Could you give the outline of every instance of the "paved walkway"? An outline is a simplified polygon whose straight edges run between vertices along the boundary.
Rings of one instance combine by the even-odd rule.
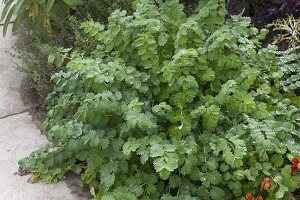
[[[19,176],[14,174],[18,169],[18,160],[28,155],[34,150],[36,150],[47,143],[46,138],[40,134],[36,126],[33,124],[32,119],[28,112],[26,112],[27,108],[22,101],[20,93],[20,86],[23,79],[24,75],[17,70],[14,63],[13,58],[7,55],[6,51],[12,51],[12,47],[17,38],[9,30],[5,38],[2,37],[2,25],[0,28],[0,200],[84,200],[88,198],[78,194],[78,188],[74,186],[76,181],[74,178],[67,181],[61,181],[56,184],[48,184],[38,183],[32,184],[27,182],[28,176]],[[1,6],[1,0],[0,1],[0,16],[2,11]]]

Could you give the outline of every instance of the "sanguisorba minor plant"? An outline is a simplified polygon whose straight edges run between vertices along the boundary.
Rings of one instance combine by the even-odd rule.
[[[281,199],[290,199],[294,190],[299,189],[300,177],[298,173],[299,143],[299,119],[298,98],[291,92],[282,90],[281,83],[285,77],[282,67],[291,64],[292,57],[278,56],[275,45],[260,49],[259,41],[266,34],[265,30],[259,31],[250,25],[250,19],[240,16],[226,17],[223,0],[202,0],[195,14],[189,17],[184,14],[182,5],[175,0],[170,0],[160,4],[147,0],[138,0],[133,15],[127,16],[125,11],[116,10],[110,17],[107,27],[91,20],[82,24],[83,32],[92,35],[98,47],[89,55],[78,52],[72,52],[65,70],[52,76],[56,89],[49,97],[49,113],[43,129],[48,131],[49,144],[19,162],[21,168],[29,169],[32,174],[32,180],[41,180],[47,182],[55,182],[64,177],[67,171],[73,171],[81,175],[81,185],[88,185],[95,199],[109,200],[160,199],[166,200],[181,199],[211,199],[215,200],[248,198]],[[50,56],[49,61],[55,61],[55,56]]]

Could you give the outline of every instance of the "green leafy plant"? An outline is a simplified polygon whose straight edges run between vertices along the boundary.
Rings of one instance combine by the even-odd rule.
[[[112,1],[108,0],[86,0],[84,4],[78,7],[77,10],[80,14],[80,16],[89,17],[95,20],[100,21],[103,23],[106,23],[108,18],[112,12],[116,9],[122,9],[131,12],[132,4],[133,0],[116,0]]]
[[[280,82],[278,87],[281,87],[284,91],[293,92],[297,94],[299,97],[300,81],[300,54],[299,52],[300,46],[293,48],[291,48],[287,51],[278,53],[281,57],[280,66],[285,78]],[[300,106],[299,102],[297,105]]]
[[[88,53],[97,47],[97,43],[92,38],[79,29],[80,23],[91,17],[100,21],[106,23],[107,19],[111,12],[117,8],[127,9],[130,13],[131,0],[121,0],[115,1],[110,5],[108,1],[90,0],[81,5],[76,7],[76,10],[72,11],[69,16],[65,6],[60,4],[63,2],[56,2],[51,9],[51,30],[46,29],[32,23],[30,25],[27,32],[20,31],[21,35],[18,39],[17,45],[18,55],[23,64],[18,68],[27,75],[22,89],[27,99],[32,99],[33,103],[37,110],[39,116],[43,121],[47,111],[45,100],[47,96],[53,89],[53,84],[50,80],[51,76],[66,66],[59,66],[59,67],[47,62],[48,55],[59,50],[55,47],[60,46],[66,48],[72,47],[78,51]]]
[[[53,63],[66,58],[70,60],[66,65],[66,69],[52,76],[52,80],[55,84],[55,89],[49,96],[48,100],[50,111],[42,129],[48,132],[49,144],[19,162],[21,168],[26,168],[33,174],[31,179],[49,182],[55,182],[64,177],[67,171],[73,171],[81,175],[81,184],[89,186],[95,199],[109,200],[160,199],[164,200],[187,199],[210,199],[214,200],[243,198],[247,194],[262,196],[266,199],[290,199],[293,191],[299,188],[300,175],[291,173],[291,159],[299,156],[299,109],[293,100],[298,98],[290,91],[282,92],[282,82],[286,77],[282,69],[283,63],[291,64],[293,59],[283,52],[280,58],[275,45],[260,49],[259,41],[266,35],[266,30],[259,31],[250,25],[250,19],[240,16],[225,17],[225,2],[220,0],[202,0],[194,15],[187,17],[178,1],[170,0],[159,4],[149,0],[136,1],[134,13],[126,16],[126,11],[117,10],[109,17],[107,26],[91,20],[81,24],[83,31],[92,36],[97,44],[96,48],[88,54],[61,49],[62,55],[57,54],[50,57],[49,62]],[[264,180],[272,180],[272,187],[265,185],[264,191],[258,190]]]
[[[67,13],[70,8],[74,9],[78,5],[83,4],[82,0],[64,0],[60,1],[50,0],[44,0],[40,1],[36,0],[16,0],[18,1],[10,0],[4,0],[4,7],[3,11],[1,15],[1,21],[5,20],[4,22],[3,35],[5,35],[7,31],[8,26],[11,21],[13,16],[16,16],[13,22],[12,30],[15,31],[20,27],[21,23],[25,21],[29,24],[29,23],[33,23],[42,27],[50,27],[50,15],[53,14],[61,16],[63,13]]]

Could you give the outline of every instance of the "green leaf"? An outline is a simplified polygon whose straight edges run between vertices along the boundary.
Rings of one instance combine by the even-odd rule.
[[[167,43],[168,39],[168,34],[164,33],[161,33],[158,38],[158,44],[159,46],[163,46]]]
[[[50,54],[48,57],[48,63],[53,64],[55,59],[55,55],[54,54]]]
[[[109,195],[105,195],[100,198],[103,200],[116,200],[113,196]]]
[[[75,6],[84,4],[83,3],[83,1],[81,0],[63,0],[64,3],[70,6]]]
[[[7,11],[11,11],[10,10],[12,3],[14,0],[10,0],[6,2],[4,7],[2,11],[1,18],[0,22],[1,21],[3,21],[3,20],[7,14],[9,12]]]
[[[26,10],[26,6],[25,6],[27,2],[25,1],[27,0],[18,0],[16,4],[15,3],[14,12],[13,14],[16,15],[18,15]]]
[[[278,191],[276,193],[276,198],[278,199],[282,199],[284,195],[288,190],[288,188],[282,185],[280,185]]]
[[[127,142],[123,145],[123,153],[128,156],[128,154],[129,156],[131,152],[135,152],[140,146],[139,140],[138,142],[135,138],[129,138]]]
[[[219,121],[220,113],[220,108],[219,108],[216,106],[212,105],[209,107],[204,111],[202,125],[208,130],[214,130],[216,128]]]
[[[151,150],[150,152],[150,156],[153,157],[162,157],[165,153],[165,151],[164,146],[157,143],[155,143],[151,145],[150,150]]]
[[[28,11],[22,10],[24,11],[19,12],[13,24],[12,31],[14,32],[19,28],[21,24],[24,20],[27,15],[28,15],[29,11]]]
[[[3,28],[3,34],[4,38],[7,32],[7,29],[10,23],[10,21],[14,11],[16,5],[13,5],[9,11],[6,17]]]
[[[55,1],[56,0],[47,0],[47,6],[46,4],[47,12],[49,12],[50,11]]]
[[[218,187],[213,187],[210,191],[210,195],[211,199],[216,200],[224,199],[225,197],[225,192],[221,189]]]
[[[153,163],[156,170],[158,172],[163,171],[161,170],[165,169],[169,171],[173,171],[178,168],[179,157],[176,154],[172,153],[166,153],[164,156],[154,159]]]
[[[277,155],[273,155],[270,159],[270,162],[276,167],[280,167],[283,163],[284,162],[283,159],[282,155],[276,154]]]
[[[159,173],[160,177],[164,180],[167,180],[169,178],[170,174],[171,174],[169,170],[165,169],[163,169],[159,171]]]

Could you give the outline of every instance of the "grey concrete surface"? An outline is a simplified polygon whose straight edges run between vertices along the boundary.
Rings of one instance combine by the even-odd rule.
[[[33,184],[28,182],[27,181],[31,175],[25,176],[13,175],[18,169],[17,161],[22,158],[30,154],[34,150],[36,150],[47,142],[45,137],[39,134],[39,132],[36,127],[32,122],[31,117],[27,112],[9,117],[0,120],[0,192],[0,199],[3,200],[74,200],[89,199],[85,194],[81,194],[76,184],[77,178],[68,179],[68,181],[61,181],[56,184],[46,184],[39,182]]]
[[[12,48],[17,37],[9,31],[4,39],[2,36],[2,28],[0,25],[0,200],[84,200],[89,199],[88,194],[81,194],[77,185],[77,177],[70,178],[66,181],[61,181],[56,184],[45,184],[40,182],[32,184],[27,182],[29,175],[25,176],[13,175],[18,169],[18,160],[23,158],[33,151],[46,144],[47,140],[44,136],[40,135],[39,131],[32,121],[32,118],[27,111],[23,112],[26,108],[21,98],[20,92],[20,86],[25,75],[21,73],[15,68],[15,62],[19,62],[8,55],[6,51],[12,51]],[[0,16],[3,8],[0,4]],[[8,115],[21,112],[22,113],[9,116]]]
[[[13,45],[16,38],[11,32],[8,32],[6,39],[2,37],[2,27],[0,27],[0,84],[0,117],[10,114],[17,111],[21,111],[25,109],[25,107],[23,103],[19,92],[19,88],[22,81],[24,77],[21,73],[16,70],[16,64],[17,60],[9,56],[8,53],[9,52],[13,53],[12,45]]]

